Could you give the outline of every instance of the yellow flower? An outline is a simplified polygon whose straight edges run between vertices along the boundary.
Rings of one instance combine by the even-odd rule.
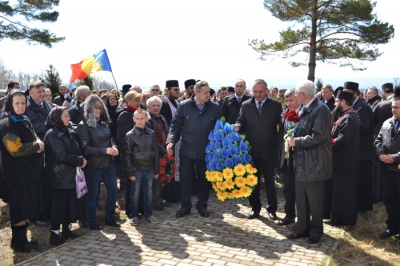
[[[233,175],[233,173],[232,169],[228,168],[224,168],[223,171],[223,177],[227,180],[228,180],[232,179]]]
[[[233,189],[235,185],[235,183],[231,180],[227,180],[224,182],[226,189]]]
[[[234,196],[232,192],[226,192],[227,199],[234,199]]]
[[[216,183],[212,183],[212,187],[217,193],[219,190],[217,186]]]
[[[235,178],[235,182],[236,186],[240,187],[238,188],[245,186],[246,184],[246,180],[242,177],[240,176]]]
[[[209,182],[212,182],[211,175],[209,170],[206,170],[205,174],[206,178]]]
[[[224,183],[220,182],[217,182],[216,184],[218,189],[221,191],[225,190],[225,186]]]
[[[250,195],[252,191],[248,186],[245,186],[241,188],[240,191],[243,197],[247,197],[250,196]]]
[[[241,198],[242,196],[242,192],[239,190],[235,190],[232,192],[235,198]]]
[[[219,192],[217,193],[217,197],[220,201],[224,201],[226,198],[226,197],[225,193],[221,192]]]
[[[246,171],[251,174],[253,174],[257,172],[257,169],[252,166],[251,164],[247,164],[246,167]]]
[[[257,185],[258,181],[257,177],[254,175],[248,175],[247,178],[247,184],[252,187],[253,186]]]
[[[223,180],[223,174],[221,172],[217,171],[216,170],[214,175],[215,181],[220,182],[224,181]]]
[[[235,166],[233,172],[234,170],[235,175],[239,176],[243,176],[244,175],[246,171],[244,166],[242,165],[244,164],[239,164]]]

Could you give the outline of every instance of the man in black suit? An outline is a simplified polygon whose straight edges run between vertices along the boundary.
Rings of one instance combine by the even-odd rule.
[[[178,106],[178,99],[180,95],[179,82],[176,80],[168,80],[166,83],[166,88],[165,95],[162,99],[162,106],[160,114],[166,118],[168,125],[169,126],[170,126],[172,119],[175,114],[176,110]]]
[[[359,132],[360,138],[359,152],[360,158],[358,176],[358,211],[361,212],[372,210],[372,172],[371,165],[374,152],[373,145],[374,141],[373,137],[374,131],[374,120],[373,113],[367,102],[359,98],[359,84],[354,82],[345,82],[344,86],[344,90],[353,93],[353,108],[356,112],[359,118],[360,128]]]
[[[225,118],[227,123],[231,124],[231,125],[235,124],[237,119],[239,115],[239,112],[243,102],[251,98],[250,96],[245,95],[246,85],[245,81],[241,79],[236,81],[235,86],[235,93],[225,98],[222,104],[221,109],[222,114]]]
[[[331,85],[329,84],[327,84],[323,86],[321,90],[321,95],[323,99],[322,101],[327,105],[331,112],[335,107],[335,102],[334,91]]]
[[[249,200],[252,210],[247,218],[252,219],[259,217],[262,205],[260,198],[260,184],[261,174],[263,174],[265,187],[267,196],[267,210],[269,219],[276,220],[277,200],[275,185],[274,174],[275,168],[278,166],[280,150],[280,132],[276,129],[281,129],[281,119],[282,107],[280,103],[267,97],[268,91],[267,83],[261,79],[257,79],[253,86],[253,97],[245,101],[242,105],[239,116],[235,125],[235,130],[240,132],[246,134],[246,138],[251,147],[251,155],[256,168],[257,168],[258,183],[250,195]]]
[[[323,229],[324,187],[325,181],[331,179],[332,175],[332,158],[331,125],[332,117],[329,108],[315,97],[315,86],[313,82],[308,80],[297,84],[295,91],[298,102],[303,105],[302,115],[293,139],[287,140],[286,144],[289,148],[294,147],[295,183],[297,212],[298,220],[294,227],[295,232],[287,236],[288,239],[295,239],[303,237],[308,237],[307,243],[313,244],[318,242],[323,234]]]

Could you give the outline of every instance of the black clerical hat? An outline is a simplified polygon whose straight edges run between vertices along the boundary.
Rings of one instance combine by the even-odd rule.
[[[343,87],[345,88],[343,89],[348,89],[353,91],[354,92],[358,92],[359,90],[359,85],[358,83],[347,81],[349,82],[345,82]]]

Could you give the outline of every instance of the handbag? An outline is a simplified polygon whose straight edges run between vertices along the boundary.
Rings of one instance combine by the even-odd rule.
[[[76,170],[76,174],[75,178],[76,184],[76,189],[77,197],[78,199],[85,195],[88,191],[87,185],[86,183],[85,176],[83,170],[79,167],[77,167]]]

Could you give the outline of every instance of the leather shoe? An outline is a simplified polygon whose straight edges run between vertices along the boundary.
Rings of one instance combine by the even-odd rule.
[[[251,211],[249,215],[248,214],[248,219],[254,219],[260,216],[259,212]]]
[[[293,233],[288,235],[287,234],[287,239],[295,239],[304,238],[310,236],[306,233]]]
[[[101,225],[99,224],[95,224],[93,225],[89,225],[89,228],[92,230],[102,230],[103,229]]]
[[[190,214],[190,212],[192,211],[181,208],[176,214],[176,218],[180,218]]]
[[[201,216],[206,218],[209,217],[209,213],[206,208],[203,209],[199,211],[199,212]]]
[[[295,222],[295,219],[294,218],[290,218],[287,216],[286,215],[283,219],[278,221],[277,224],[282,226],[291,224]]]
[[[320,238],[321,237],[310,237],[307,239],[307,243],[310,244],[314,244],[319,242]]]
[[[385,239],[390,237],[396,234],[397,232],[394,230],[392,229],[388,229],[379,235],[380,239]]]
[[[269,215],[268,216],[270,220],[274,220],[273,221],[278,219],[278,218],[275,212],[271,212],[267,214]]]

